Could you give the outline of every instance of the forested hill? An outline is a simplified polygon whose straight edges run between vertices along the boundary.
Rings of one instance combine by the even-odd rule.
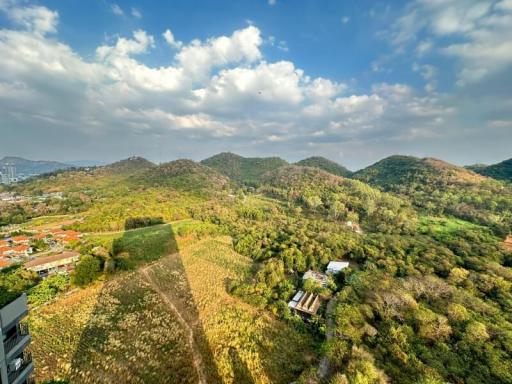
[[[409,156],[391,156],[355,173],[354,178],[389,191],[410,198],[413,204],[430,214],[449,214],[472,222],[489,226],[499,235],[504,236],[512,230],[512,187],[503,183],[478,174],[470,170],[447,163],[443,161],[431,158],[422,159]]]
[[[153,167],[146,171],[138,174],[133,177],[133,182],[145,186],[156,186],[171,187],[180,190],[184,190],[194,192],[212,192],[220,190],[228,185],[229,180],[226,176],[222,175],[214,169],[193,161],[185,159],[181,159],[166,163]]]
[[[278,157],[246,158],[229,152],[225,152],[213,156],[202,161],[200,163],[216,170],[222,174],[227,176],[233,181],[250,185],[257,185],[259,182],[262,175],[269,171],[288,164],[286,161]]]
[[[366,228],[383,232],[393,232],[408,231],[415,227],[417,219],[415,213],[412,209],[409,202],[373,188],[361,182],[340,177],[316,168],[288,165],[267,173],[262,178],[263,185],[261,190],[303,205],[308,208],[323,214],[331,218],[351,221],[363,224]]]
[[[319,156],[314,156],[299,161],[294,164],[301,166],[306,166],[311,167],[318,168],[335,175],[345,177],[349,177],[353,173],[343,166],[333,161],[323,157]]]
[[[472,166],[466,167],[482,175],[490,177],[499,180],[507,181],[512,183],[512,159],[508,159],[499,163],[487,166],[479,165]]]
[[[14,165],[18,174],[23,174],[27,175],[34,174],[41,174],[55,171],[59,169],[65,169],[73,167],[68,164],[61,163],[54,161],[36,161],[25,159],[20,157],[6,156],[0,160],[0,172],[3,165],[10,164]]]

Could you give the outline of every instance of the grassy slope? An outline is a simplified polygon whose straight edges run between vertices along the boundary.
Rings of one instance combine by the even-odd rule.
[[[131,382],[158,383],[165,377],[172,382],[185,383],[197,381],[197,375],[193,368],[192,351],[185,342],[187,332],[145,277],[140,269],[74,293],[32,312],[29,319],[34,340],[32,348],[37,367],[37,380],[72,377],[73,382],[89,383],[113,379]],[[296,377],[312,355],[313,342],[310,336],[301,334],[267,314],[256,310],[226,292],[227,281],[248,272],[251,260],[234,253],[226,237],[208,237],[198,241],[192,235],[179,239],[180,257],[164,257],[147,268],[148,275],[158,282],[159,290],[169,297],[189,324],[194,328],[195,342],[201,352],[209,383],[221,382],[288,383]],[[142,258],[149,260],[161,254],[158,243],[150,246],[143,249],[154,249],[153,254]],[[148,235],[146,231],[135,231],[139,240]],[[131,247],[144,242],[128,240]],[[115,238],[109,235],[105,240],[105,246]],[[286,367],[282,367],[282,361],[287,361]],[[141,250],[131,250],[134,255]]]

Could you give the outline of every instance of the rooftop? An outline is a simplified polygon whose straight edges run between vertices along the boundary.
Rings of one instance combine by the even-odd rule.
[[[24,264],[25,268],[29,268],[38,266],[53,262],[70,258],[77,257],[80,255],[78,252],[72,251],[66,251],[59,254],[37,258],[28,262]]]
[[[330,261],[326,269],[326,272],[331,273],[337,273],[344,269],[349,267],[349,262],[345,261]]]
[[[312,315],[316,314],[321,304],[321,300],[319,296],[308,292],[304,293],[303,291],[298,291],[291,301],[288,303],[288,307],[304,313]]]

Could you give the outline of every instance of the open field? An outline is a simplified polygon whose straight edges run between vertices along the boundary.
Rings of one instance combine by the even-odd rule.
[[[227,282],[249,271],[251,261],[232,251],[229,237],[209,236],[199,240],[192,234],[174,240],[171,225],[132,232],[137,236],[115,238],[106,236],[109,242],[121,241],[125,251],[137,258],[138,269],[117,275],[106,281],[68,295],[31,313],[29,320],[34,341],[32,346],[38,381],[60,378],[79,383],[122,382],[133,383],[288,383],[294,380],[308,364],[314,364],[314,343],[309,335],[299,333],[286,324],[230,295],[226,289]],[[167,227],[170,238],[165,246],[159,245]],[[179,246],[179,253],[173,253],[170,243]]]

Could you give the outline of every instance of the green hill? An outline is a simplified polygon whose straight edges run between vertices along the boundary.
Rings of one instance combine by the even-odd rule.
[[[134,156],[99,168],[97,169],[101,170],[105,170],[111,173],[118,174],[131,174],[151,169],[157,166],[155,164],[141,157]]]
[[[227,176],[232,180],[236,182],[251,185],[255,185],[259,183],[261,176],[267,172],[288,164],[286,161],[278,157],[254,158],[247,158],[228,152],[224,152],[201,161],[200,163],[216,170],[222,174]]]
[[[482,175],[487,176],[499,180],[507,181],[512,183],[512,159],[508,159],[499,163],[487,166],[482,166],[480,165],[467,167]]]
[[[352,173],[351,171],[339,164],[326,158],[319,156],[313,156],[315,157],[310,157],[299,161],[295,164],[299,166],[306,166],[311,167],[318,168],[335,175],[345,177],[350,177]]]
[[[508,233],[512,228],[512,188],[501,183],[476,173],[468,169],[450,164],[437,159],[429,158],[419,158],[408,156],[391,156],[355,173],[354,178],[378,187],[385,191],[393,192],[411,199],[413,204],[430,214],[447,214],[479,224],[490,226],[501,235]]]
[[[332,219],[361,223],[367,228],[384,232],[395,232],[410,228],[416,223],[416,215],[408,202],[373,188],[362,182],[337,176],[317,168],[288,165],[267,173],[262,178],[263,187],[261,189],[271,194],[300,203],[307,208],[315,212],[322,213]]]
[[[228,178],[213,169],[191,160],[183,159],[179,159],[150,168],[143,172],[134,175],[129,179],[138,184],[155,187],[163,186],[183,190],[195,192],[208,192],[217,191],[224,188],[229,182]]]

